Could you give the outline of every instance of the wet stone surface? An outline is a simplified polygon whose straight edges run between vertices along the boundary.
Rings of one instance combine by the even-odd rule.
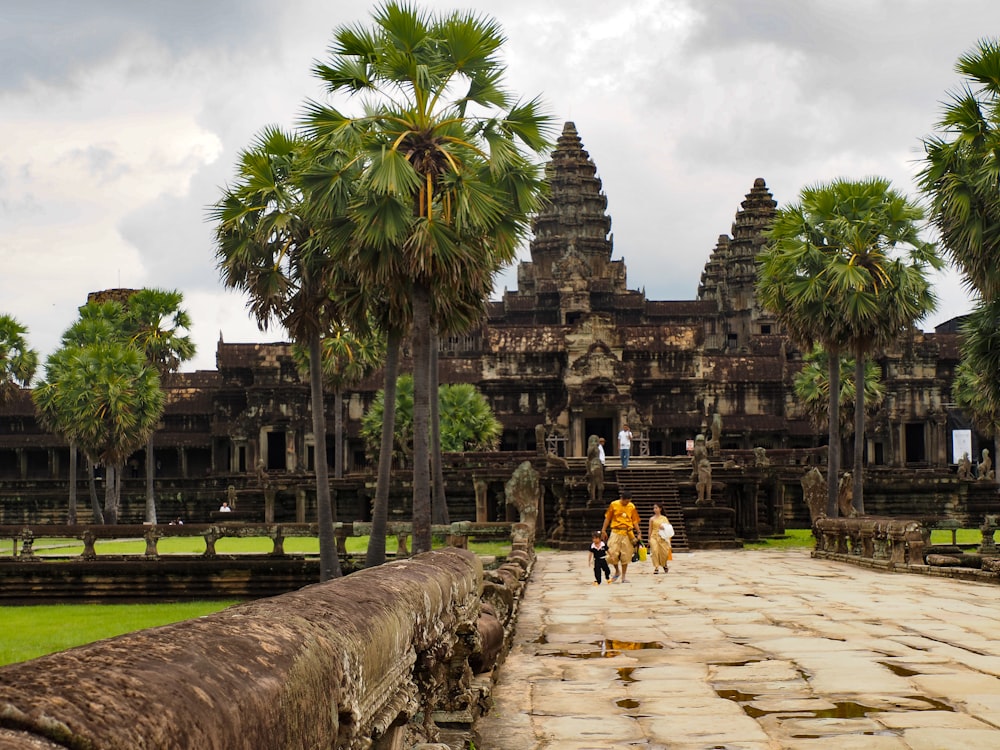
[[[998,748],[1000,741],[1000,593],[995,586],[910,575],[893,575],[810,558],[808,551],[704,551],[677,555],[668,575],[653,576],[649,563],[632,564],[627,585],[592,587],[585,553],[541,552],[522,604],[515,645],[499,673],[491,712],[476,725],[479,750],[622,750],[640,748],[787,750],[816,748],[909,750]]]

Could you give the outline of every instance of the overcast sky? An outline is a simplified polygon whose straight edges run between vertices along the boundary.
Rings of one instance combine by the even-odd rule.
[[[559,123],[572,119],[602,178],[613,223],[614,257],[626,260],[629,287],[661,300],[694,300],[703,266],[758,176],[763,177],[780,205],[795,201],[802,187],[842,177],[884,176],[913,198],[923,138],[932,131],[948,92],[960,84],[954,61],[985,35],[1000,35],[1000,4],[996,0],[908,1],[848,0],[508,0],[502,3],[429,0],[422,7],[449,10],[469,7],[494,15],[507,33],[508,86],[528,99],[540,94]],[[265,124],[294,126],[305,99],[323,96],[309,68],[324,57],[336,25],[368,21],[371,5],[360,0],[148,0],[0,0],[0,309],[28,326],[31,345],[47,357],[90,291],[114,287],[159,287],[183,291],[199,352],[184,369],[214,369],[216,341],[282,341],[283,330],[260,333],[247,317],[243,298],[221,288],[206,210],[232,178],[237,154]],[[954,273],[939,282],[940,311],[924,323],[925,329],[968,310],[968,298]],[[515,287],[512,271],[498,285]]]

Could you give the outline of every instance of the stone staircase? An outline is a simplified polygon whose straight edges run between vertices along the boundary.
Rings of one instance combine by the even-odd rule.
[[[620,488],[629,490],[632,494],[632,500],[640,515],[642,532],[645,537],[654,503],[660,503],[663,513],[667,516],[676,531],[671,544],[675,551],[689,551],[688,538],[677,485],[679,471],[686,476],[690,473],[690,467],[646,466],[629,467],[629,469],[613,469],[614,480]]]

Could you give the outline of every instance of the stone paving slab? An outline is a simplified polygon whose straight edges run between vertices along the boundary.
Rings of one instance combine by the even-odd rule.
[[[677,555],[668,575],[653,576],[648,562],[630,565],[628,584],[593,586],[585,553],[541,551],[521,605],[515,645],[497,674],[492,710],[477,723],[478,750],[631,750],[642,749],[717,750],[974,750],[1000,747],[1000,591],[993,585],[940,578],[892,574],[809,557],[807,550],[769,551],[703,551]]]

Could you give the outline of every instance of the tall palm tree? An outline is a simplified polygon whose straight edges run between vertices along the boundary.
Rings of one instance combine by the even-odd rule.
[[[148,366],[140,353],[132,347],[117,340],[62,349],[45,382],[38,387],[37,403],[43,412],[58,414],[59,423],[68,431],[67,435],[92,461],[105,467],[105,495],[104,520],[111,525],[119,521],[121,473],[128,456],[143,445],[163,413],[164,398],[156,371]]]
[[[316,241],[297,178],[314,157],[306,140],[275,128],[266,128],[251,147],[241,153],[237,169],[237,181],[214,206],[210,215],[216,223],[216,251],[224,284],[247,293],[247,307],[263,331],[278,322],[309,351],[311,407],[316,457],[317,506],[320,546],[321,581],[342,575],[334,532],[336,514],[330,491],[326,444],[326,426],[322,381],[322,366],[311,366],[322,362],[321,337],[340,316],[336,305],[337,273],[343,269],[334,263],[327,245]],[[344,178],[341,191],[325,195],[327,240],[335,236],[340,218],[344,215],[353,180],[349,176]],[[327,166],[342,159],[342,153],[330,149],[321,156]]]
[[[758,291],[763,305],[785,324],[794,339],[807,346],[819,341],[829,353],[829,448],[828,515],[837,514],[836,484],[840,469],[838,402],[840,353],[851,352],[856,360],[856,381],[863,382],[865,361],[871,352],[899,336],[934,307],[935,301],[926,272],[941,265],[932,244],[919,239],[920,208],[892,189],[889,182],[879,177],[856,181],[842,179],[802,190],[799,203],[779,210],[768,234],[768,246],[759,257]],[[856,389],[855,436],[854,508],[863,514],[864,388]]]
[[[64,401],[57,398],[59,384],[67,378],[65,370],[73,361],[73,352],[85,347],[112,341],[122,343],[128,341],[125,326],[124,310],[121,304],[115,301],[90,302],[80,307],[78,319],[66,329],[61,338],[61,347],[46,360],[46,375],[40,386],[33,391],[32,395],[40,421],[48,429],[65,437],[69,445],[70,467],[68,523],[77,523],[77,456],[79,449],[74,434],[73,412],[64,406]],[[95,478],[96,461],[88,454],[88,486],[91,503],[93,523],[104,524],[104,515],[97,497]]]
[[[364,97],[363,113],[353,117],[325,104],[309,103],[305,118],[306,128],[317,141],[356,152],[364,189],[352,210],[356,220],[358,244],[351,262],[367,279],[406,294],[411,309],[414,386],[413,551],[427,551],[431,546],[428,447],[430,347],[434,299],[451,297],[463,278],[487,276],[513,259],[517,246],[528,231],[528,216],[538,205],[541,173],[528,157],[547,148],[548,117],[542,113],[538,102],[517,103],[502,89],[503,67],[496,55],[505,40],[497,24],[489,18],[458,12],[445,16],[427,14],[410,5],[389,1],[374,10],[374,27],[346,26],[336,29],[329,60],[314,67],[331,95]]]
[[[128,298],[125,310],[126,321],[131,337],[131,343],[143,353],[149,365],[154,367],[162,380],[169,373],[176,372],[181,364],[191,359],[195,353],[195,345],[190,336],[180,332],[191,329],[190,315],[181,307],[184,298],[180,291],[145,288],[134,293]],[[153,524],[157,522],[154,488],[154,470],[155,466],[153,446],[154,432],[150,432],[146,446],[145,472],[146,476],[146,499],[145,522]]]
[[[962,330],[963,367],[976,384],[970,391],[976,395],[964,403],[981,430],[996,423],[991,417],[1000,401],[1000,349],[995,344],[1000,308],[1000,206],[1000,162],[997,157],[1000,152],[1000,40],[984,39],[957,60],[956,71],[964,77],[961,87],[952,93],[937,124],[938,132],[924,139],[925,157],[919,183],[930,204],[930,216],[939,233],[944,250],[963,274],[976,299],[975,308]],[[1000,441],[1000,435],[993,431],[995,455]]]
[[[26,337],[27,328],[10,315],[0,314],[0,405],[7,401],[13,391],[20,387],[27,387],[33,378],[38,365],[38,353],[29,347]]]

